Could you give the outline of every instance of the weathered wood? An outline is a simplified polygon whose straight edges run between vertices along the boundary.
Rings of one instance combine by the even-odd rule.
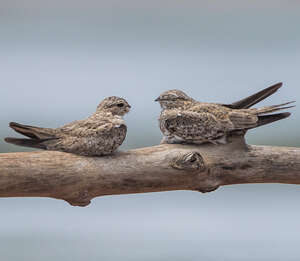
[[[86,157],[60,152],[47,151],[12,153],[0,154],[0,197],[49,197],[67,200],[71,205],[84,206],[89,204],[91,199],[98,196],[106,195],[162,191],[179,190],[194,190],[204,192],[212,191],[223,185],[247,183],[281,183],[300,184],[300,148],[264,146],[247,146],[242,137],[230,138],[230,143],[223,145],[216,145],[208,144],[196,146],[190,145],[178,145],[164,144],[156,146],[115,153],[114,155],[102,157]]]

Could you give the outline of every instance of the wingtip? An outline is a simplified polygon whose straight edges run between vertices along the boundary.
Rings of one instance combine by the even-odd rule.
[[[274,87],[277,86],[277,88],[281,88],[283,86],[283,82],[279,82],[273,85]]]
[[[4,141],[8,143],[14,144],[14,142],[17,138],[6,137],[5,139],[4,137]]]
[[[289,112],[284,112],[282,113],[274,114],[270,114],[266,115],[258,116],[258,123],[256,127],[257,127],[269,124],[283,119],[287,118],[292,114]]]
[[[230,108],[239,109],[245,109],[249,108],[263,100],[270,96],[278,91],[278,89],[282,87],[283,85],[282,81],[277,83],[272,85],[252,95],[241,100],[228,105]]]
[[[286,118],[290,116],[291,116],[292,113],[288,112],[283,112],[285,113],[281,113],[282,117],[282,118]]]
[[[13,128],[14,127],[18,126],[19,124],[15,122],[9,122],[9,127]]]
[[[283,86],[283,82],[279,82],[275,84],[274,84],[264,90],[268,90],[272,92],[271,93],[270,95],[274,93]]]

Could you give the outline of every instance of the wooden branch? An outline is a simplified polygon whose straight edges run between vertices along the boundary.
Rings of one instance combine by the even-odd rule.
[[[247,183],[279,183],[300,184],[300,148],[263,146],[247,146],[242,137],[232,137],[227,145],[213,145],[209,144],[196,146],[190,145],[176,145],[166,144],[123,152],[119,152],[111,156],[101,157],[96,158],[79,156],[68,153],[45,151],[0,154],[0,197],[49,197],[66,200],[72,205],[85,206],[89,204],[91,199],[98,196],[106,195],[162,191],[179,190],[194,190],[204,192],[212,191],[223,185]]]

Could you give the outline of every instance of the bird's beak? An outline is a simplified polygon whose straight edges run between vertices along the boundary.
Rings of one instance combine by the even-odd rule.
[[[128,108],[132,108],[131,107],[128,103]]]
[[[154,101],[156,102],[161,100],[159,96],[158,99],[157,97]]]

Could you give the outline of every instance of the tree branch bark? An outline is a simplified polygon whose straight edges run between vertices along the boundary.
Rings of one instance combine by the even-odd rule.
[[[227,185],[247,183],[279,183],[300,184],[300,148],[265,146],[250,146],[245,144],[244,137],[230,137],[228,145],[182,145],[164,144],[156,146],[115,153],[114,155],[102,157],[85,157],[61,152],[47,151],[12,153],[0,154],[0,197],[48,197],[65,200],[72,205],[87,206],[92,198],[105,195],[180,190],[192,190],[204,192],[212,191],[223,185]]]

